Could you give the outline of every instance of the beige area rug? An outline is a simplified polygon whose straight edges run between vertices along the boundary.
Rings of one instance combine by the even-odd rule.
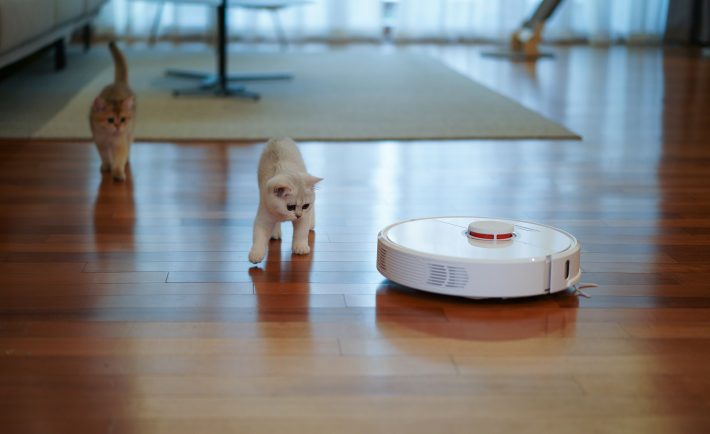
[[[345,51],[317,53],[261,54],[230,53],[230,72],[289,71],[295,75],[291,81],[249,82],[247,88],[263,95],[260,101],[205,96],[173,97],[170,90],[195,86],[196,82],[165,77],[165,68],[183,68],[210,71],[215,67],[212,53],[153,53],[144,51],[127,54],[130,66],[130,82],[138,96],[138,121],[136,136],[138,140],[260,140],[276,136],[287,136],[302,140],[440,139],[526,139],[534,138],[577,139],[578,135],[451,70],[433,58],[418,54]],[[90,137],[87,121],[87,112],[93,98],[105,84],[112,80],[113,70],[108,63],[106,68],[85,85],[54,115],[30,134],[34,138],[84,139]]]

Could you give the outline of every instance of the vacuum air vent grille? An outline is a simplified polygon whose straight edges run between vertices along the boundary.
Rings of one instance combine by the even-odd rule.
[[[468,276],[464,268],[459,267],[455,267],[438,264],[429,264],[429,277],[427,283],[436,286],[452,288],[464,288],[468,282]]]
[[[386,267],[387,251],[382,245],[378,243],[377,260],[377,267],[379,270],[386,271],[387,269]]]

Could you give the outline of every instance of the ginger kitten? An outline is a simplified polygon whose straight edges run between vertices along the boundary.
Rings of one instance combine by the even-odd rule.
[[[128,84],[127,79],[128,74],[125,58],[112,41],[109,46],[115,67],[115,78],[113,83],[105,87],[93,102],[90,115],[90,124],[94,140],[102,161],[101,172],[111,172],[114,181],[125,181],[125,167],[128,162],[135,124],[135,96]]]
[[[308,242],[308,234],[315,226],[315,214],[314,205],[315,197],[314,186],[323,179],[308,174],[302,157],[296,145],[290,138],[269,140],[261,156],[258,169],[258,178],[260,197],[259,205],[253,228],[253,244],[249,253],[249,260],[256,264],[263,260],[270,238],[281,239],[281,221],[289,221],[293,222],[293,232],[292,251],[296,254],[307,254],[311,251]]]

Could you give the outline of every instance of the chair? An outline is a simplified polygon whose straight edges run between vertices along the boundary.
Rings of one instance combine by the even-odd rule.
[[[253,10],[262,10],[270,12],[280,46],[284,49],[288,47],[288,40],[280,20],[279,13],[284,8],[311,3],[311,0],[229,0],[230,7],[236,7]],[[204,1],[194,0],[133,0],[136,1],[150,1],[158,3],[158,8],[154,17],[150,32],[149,41],[152,44],[156,43],[165,5],[169,2],[182,3],[205,3]]]

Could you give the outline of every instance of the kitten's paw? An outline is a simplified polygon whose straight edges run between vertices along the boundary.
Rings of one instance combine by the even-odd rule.
[[[100,170],[102,173],[106,173],[111,171],[111,167],[110,163],[106,162],[101,164]]]
[[[126,177],[125,175],[125,171],[122,169],[113,168],[112,173],[112,177],[114,181],[124,181]]]
[[[292,251],[295,254],[301,255],[305,255],[310,253],[310,248],[306,241],[302,242],[294,242],[293,246]]]
[[[281,238],[281,230],[280,225],[277,225],[274,229],[271,236],[271,239],[276,240],[280,240]]]
[[[248,257],[250,262],[254,264],[256,264],[262,261],[265,255],[265,251],[262,249],[260,249],[253,247],[249,253]]]

